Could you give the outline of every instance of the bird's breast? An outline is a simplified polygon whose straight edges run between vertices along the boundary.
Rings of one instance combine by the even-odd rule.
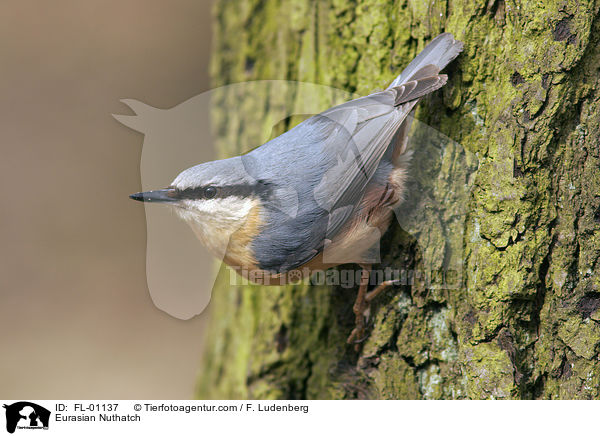
[[[252,243],[258,235],[263,224],[262,214],[263,212],[259,201],[256,201],[247,215],[244,223],[232,233],[229,239],[224,259],[225,263],[231,266],[246,269],[257,269],[257,260],[252,248]]]

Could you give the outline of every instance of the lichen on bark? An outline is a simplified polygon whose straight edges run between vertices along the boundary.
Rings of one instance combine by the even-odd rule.
[[[362,95],[386,86],[431,38],[446,30],[465,43],[465,51],[447,70],[450,80],[443,90],[421,102],[415,116],[459,143],[480,162],[470,192],[462,242],[464,264],[459,289],[435,291],[416,284],[387,292],[374,306],[371,335],[358,354],[344,343],[353,321],[351,308],[356,290],[301,284],[289,287],[229,286],[229,273],[223,270],[210,303],[211,318],[197,391],[198,398],[598,398],[600,394],[600,300],[598,262],[600,255],[600,82],[600,26],[598,1],[515,1],[325,0],[262,0],[218,1],[215,6],[215,46],[212,71],[215,86],[257,79],[279,79],[305,81],[339,88]],[[266,102],[295,105],[296,94],[275,95],[265,92],[243,102],[263,116],[263,123],[248,123],[216,111],[214,125],[220,133],[223,155],[239,154],[274,125]],[[394,224],[385,238],[382,266],[420,265],[423,249],[413,236]],[[447,165],[445,171],[457,171],[458,165]]]

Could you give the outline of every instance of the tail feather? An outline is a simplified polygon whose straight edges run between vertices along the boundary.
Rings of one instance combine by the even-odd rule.
[[[395,89],[397,94],[396,104],[401,104],[418,98],[443,86],[447,80],[447,75],[437,75],[440,71],[456,58],[463,48],[463,43],[455,40],[451,34],[445,33],[433,39],[425,48],[390,85],[388,89]],[[391,162],[395,168],[407,168],[413,152],[408,150],[409,134],[413,116],[409,115],[404,121],[396,133],[390,144],[391,156]]]
[[[399,105],[419,98],[442,87],[447,81],[447,76],[443,74],[441,75],[437,75],[430,77],[424,77],[417,80],[411,80],[393,89],[396,91],[395,105]]]
[[[449,64],[452,60],[456,58],[463,48],[463,43],[455,40],[452,34],[448,33],[443,33],[432,40],[413,60],[390,85],[389,88],[395,88],[411,80],[426,77],[420,74],[427,74],[427,76],[432,76],[436,74]]]

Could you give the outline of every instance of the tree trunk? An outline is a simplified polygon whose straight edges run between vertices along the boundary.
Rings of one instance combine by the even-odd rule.
[[[336,287],[298,285],[282,288],[227,285],[228,272],[212,294],[211,315],[197,393],[198,398],[311,399],[374,398],[384,399],[517,398],[575,399],[600,397],[600,292],[599,288],[600,224],[600,26],[598,1],[517,1],[328,0],[250,0],[239,2],[220,0],[215,9],[215,47],[212,71],[215,86],[257,79],[284,79],[320,83],[364,95],[389,83],[429,40],[446,30],[465,43],[464,51],[447,71],[450,78],[445,88],[420,103],[415,117],[435,128],[478,157],[479,165],[473,176],[461,243],[464,256],[460,287],[435,292],[416,283],[387,292],[372,308],[370,336],[358,353],[344,342],[353,325],[352,305],[356,292]],[[419,262],[421,246],[395,223],[385,238],[382,266]],[[234,138],[253,126],[226,124],[224,114],[216,113],[215,124],[235,140],[221,145],[229,154],[243,151]],[[460,171],[459,166],[448,165],[446,172]]]

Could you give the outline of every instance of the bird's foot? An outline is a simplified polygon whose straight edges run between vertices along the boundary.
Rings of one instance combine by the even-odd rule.
[[[392,286],[400,284],[400,280],[388,280],[381,283],[373,290],[369,292],[365,295],[365,300],[367,304],[368,304],[382,292],[388,288]]]
[[[365,292],[366,290],[367,283],[361,284],[353,309],[355,316],[355,327],[350,334],[347,340],[347,344],[353,344],[356,351],[360,350],[360,344],[366,340],[368,336],[365,331],[366,323],[368,320],[370,313],[370,304],[379,294],[391,286],[399,284],[400,280],[389,280],[381,283],[373,290],[367,293]]]
[[[354,328],[350,334],[347,340],[347,344],[354,344],[355,351],[359,351],[360,345],[363,341],[367,339],[368,335],[366,335],[365,330],[365,319],[362,315],[359,322],[357,318],[356,323]]]

